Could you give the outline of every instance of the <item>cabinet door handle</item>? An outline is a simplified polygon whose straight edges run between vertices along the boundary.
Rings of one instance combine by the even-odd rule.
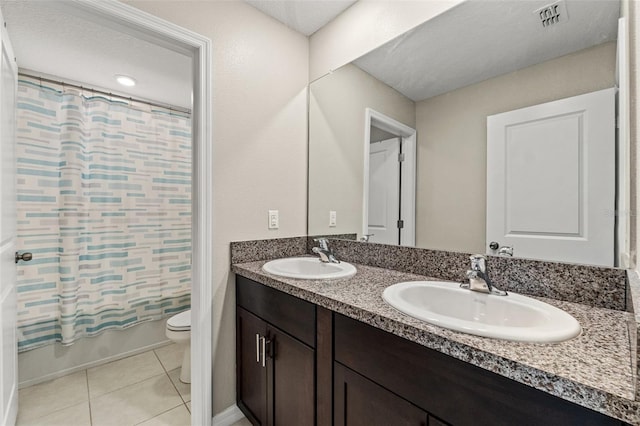
[[[257,363],[260,363],[260,340],[261,338],[259,334],[257,332],[256,334],[256,351]]]
[[[266,339],[265,337],[261,337],[261,341],[262,363],[262,367],[265,367],[266,365]]]

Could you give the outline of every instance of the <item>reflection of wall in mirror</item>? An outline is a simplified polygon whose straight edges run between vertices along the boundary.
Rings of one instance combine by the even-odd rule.
[[[365,122],[365,108],[371,108],[411,127],[415,127],[415,103],[403,95],[353,65],[346,65],[312,84],[310,89],[309,152],[309,213],[308,231],[309,235],[352,233],[361,233],[362,229],[363,178]],[[329,227],[329,210],[337,212],[337,227]]]
[[[416,116],[418,139],[418,157],[416,235],[416,245],[420,247],[458,251],[485,252],[486,188],[486,116],[612,87],[615,83],[616,43],[610,42],[497,77],[416,103]]]
[[[615,42],[611,42],[513,72],[415,103],[353,65],[348,65],[314,82],[310,90],[309,177],[309,234],[361,233],[363,172],[364,108],[371,108],[417,129],[418,141],[416,215],[416,247],[469,252],[484,252],[486,208],[486,116],[494,114],[615,86]],[[329,210],[338,211],[337,227],[329,227]]]

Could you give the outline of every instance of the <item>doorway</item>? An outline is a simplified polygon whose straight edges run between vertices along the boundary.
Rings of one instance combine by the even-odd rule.
[[[415,246],[415,199],[416,177],[416,130],[368,107],[365,112],[363,212],[363,228],[362,235],[367,237],[370,242],[408,246]]]
[[[192,424],[205,425],[211,424],[211,388],[212,350],[211,343],[212,293],[209,284],[212,280],[212,268],[210,260],[213,256],[212,219],[212,195],[209,189],[213,185],[211,147],[212,143],[211,80],[211,40],[127,5],[117,2],[77,2],[59,3],[60,7],[72,14],[83,17],[89,21],[114,28],[124,33],[188,55],[192,58],[193,70],[193,105],[192,140],[193,148],[192,197],[194,201],[192,221],[192,318],[191,361],[194,372],[192,382],[193,396]]]
[[[383,132],[383,137],[372,137],[370,144],[369,163],[369,189],[368,222],[367,233],[371,242],[400,245],[400,233],[402,228],[399,226],[402,215],[400,202],[402,158],[401,149],[402,141],[401,137],[395,137],[372,126],[371,131],[372,135]]]

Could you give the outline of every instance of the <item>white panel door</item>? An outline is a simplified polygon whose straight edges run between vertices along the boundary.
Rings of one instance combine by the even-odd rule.
[[[488,117],[487,168],[487,253],[494,253],[489,247],[490,241],[513,247],[515,256],[556,261],[563,261],[610,266],[614,265],[615,188],[615,88],[600,91],[500,114]]]
[[[0,390],[0,417],[3,425],[13,425],[16,419],[18,402],[17,377],[16,292],[15,239],[16,235],[15,152],[15,121],[17,70],[12,49],[4,25],[1,32],[0,113],[0,186],[1,190],[0,199],[0,364],[0,379],[2,383]],[[4,22],[0,13],[0,22]]]
[[[368,241],[389,244],[399,244],[399,234],[398,223],[400,211],[400,165],[399,161],[400,143],[400,138],[394,138],[372,143],[370,147],[369,160],[369,187],[368,210],[368,234],[373,234]]]

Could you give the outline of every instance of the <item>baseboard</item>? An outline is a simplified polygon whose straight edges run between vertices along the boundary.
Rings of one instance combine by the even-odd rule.
[[[234,404],[221,412],[214,416],[212,422],[212,426],[230,426],[244,418],[244,415],[238,407],[238,406]]]
[[[160,342],[111,356],[94,361],[75,366],[70,368],[57,371],[53,373],[20,382],[18,387],[21,389],[30,386],[52,380],[80,371],[115,361],[165,346],[172,343],[171,339]]]

